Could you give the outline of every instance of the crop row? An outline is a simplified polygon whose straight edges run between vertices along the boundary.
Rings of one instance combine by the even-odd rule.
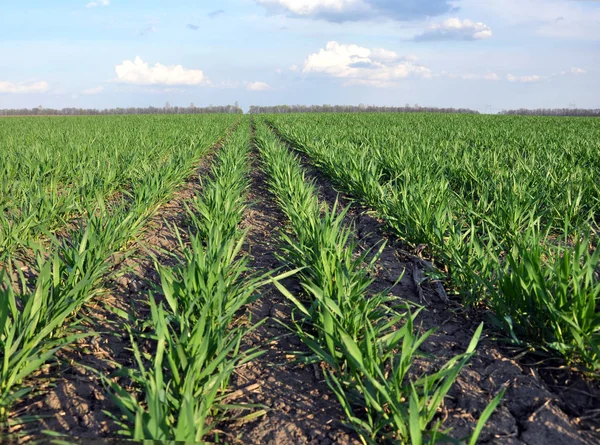
[[[283,248],[281,259],[293,268],[301,268],[299,277],[305,291],[305,299],[293,295],[280,285],[279,289],[298,309],[293,328],[313,354],[312,360],[324,363],[326,380],[338,399],[351,425],[365,443],[430,443],[449,438],[441,431],[442,425],[437,416],[438,410],[460,371],[471,358],[481,333],[481,325],[466,352],[455,356],[436,372],[420,375],[412,367],[420,346],[432,332],[420,335],[415,332],[414,323],[419,311],[384,293],[370,294],[369,287],[373,281],[368,274],[379,256],[379,252],[365,252],[357,256],[356,233],[344,222],[346,213],[319,201],[315,185],[307,179],[298,160],[260,120],[256,130],[256,139],[270,188],[290,224],[289,231],[282,234]],[[474,444],[485,422],[503,395],[499,394],[483,414],[469,442]]]
[[[139,178],[128,198],[108,206],[101,195],[89,203],[76,224],[63,229],[61,238],[49,237],[49,246],[30,245],[35,259],[34,263],[27,265],[31,276],[25,276],[20,268],[11,268],[11,263],[7,261],[7,270],[1,272],[0,299],[0,426],[14,428],[29,419],[14,417],[11,412],[14,405],[29,396],[35,388],[26,380],[57,355],[57,351],[81,337],[95,335],[89,332],[81,333],[79,313],[82,307],[103,292],[103,285],[111,277],[114,254],[121,251],[126,255],[130,254],[129,244],[142,234],[146,223],[159,207],[192,173],[200,157],[206,153],[208,146],[192,144],[184,150],[172,150],[175,154],[166,161],[158,163]]]
[[[157,172],[189,166],[189,160],[210,146],[234,123],[236,118],[231,116],[175,117],[154,116],[150,117],[131,116],[122,118],[109,117],[101,119],[88,117],[68,118],[10,119],[0,121],[0,143],[3,153],[0,165],[0,263],[4,262],[21,247],[25,247],[58,231],[74,218],[97,209],[100,201],[118,205],[125,200],[142,200],[147,177]]]
[[[114,418],[121,427],[121,434],[135,440],[171,440],[197,443],[207,436],[230,408],[251,409],[228,404],[226,388],[235,368],[262,353],[258,349],[240,350],[241,339],[251,328],[233,322],[240,309],[253,298],[266,279],[249,271],[247,254],[240,252],[246,234],[238,227],[247,205],[245,198],[248,182],[249,127],[246,121],[234,134],[217,155],[209,179],[203,182],[202,193],[186,205],[189,228],[189,243],[183,242],[177,227],[172,228],[177,233],[183,258],[179,266],[158,268],[162,284],[158,293],[164,298],[160,302],[157,296],[150,296],[151,316],[135,330],[130,330],[130,337],[137,365],[136,369],[121,369],[115,376],[126,376],[134,382],[134,391],[128,391],[110,379],[106,379],[113,399],[124,414]]]
[[[488,305],[493,320],[516,342],[561,355],[589,370],[600,370],[600,316],[598,305],[600,295],[598,235],[597,229],[600,189],[596,180],[600,173],[597,141],[600,131],[596,122],[535,118],[466,116],[392,115],[381,114],[372,116],[341,115],[293,116],[273,116],[268,119],[284,138],[309,156],[314,163],[350,194],[378,211],[398,237],[432,257],[439,269],[430,279],[449,278],[446,286],[451,286],[470,303]]]

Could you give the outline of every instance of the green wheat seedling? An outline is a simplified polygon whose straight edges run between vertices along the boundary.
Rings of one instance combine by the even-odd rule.
[[[489,306],[495,318],[513,340],[530,344],[564,357],[572,363],[593,370],[598,368],[598,341],[596,328],[598,297],[594,290],[598,284],[598,274],[589,274],[599,265],[582,250],[595,251],[598,244],[598,220],[600,159],[597,155],[599,130],[594,119],[572,120],[554,118],[439,115],[323,115],[269,116],[268,120],[286,140],[302,151],[341,188],[377,212],[400,239],[415,247],[425,246],[425,251],[446,274],[446,286],[464,297],[467,303]],[[586,249],[577,242],[580,233],[589,233]],[[538,276],[544,279],[543,290],[532,290]],[[561,261],[559,274],[553,258],[573,258]]]
[[[68,217],[54,203],[75,190],[69,209],[75,209],[79,215],[75,222],[57,232],[52,224],[40,223],[40,212],[29,214],[24,210],[31,209],[31,201],[17,198],[28,193],[21,182],[10,188],[5,181],[2,189],[14,194],[15,202],[3,197],[3,203],[8,209],[1,214],[2,227],[10,227],[14,236],[0,238],[0,262],[10,265],[12,253],[21,248],[33,248],[38,263],[30,265],[33,277],[26,280],[21,273],[20,283],[14,283],[5,276],[0,294],[0,359],[3,365],[0,381],[0,422],[4,428],[9,424],[23,423],[23,419],[11,417],[11,408],[30,394],[33,386],[27,382],[46,363],[53,359],[60,348],[72,343],[83,334],[78,334],[79,314],[82,307],[102,293],[104,283],[114,272],[111,261],[116,252],[130,253],[130,243],[141,236],[147,221],[192,172],[199,159],[229,122],[225,119],[199,137],[193,136],[185,141],[175,130],[167,140],[160,138],[160,131],[168,128],[168,123],[158,119],[159,127],[151,129],[148,135],[137,140],[126,137],[119,147],[132,150],[125,155],[116,150],[107,152],[118,157],[135,155],[141,170],[128,176],[132,188],[119,189],[124,183],[102,186],[103,180],[116,180],[121,174],[114,171],[115,165],[108,158],[103,165],[95,155],[104,156],[106,145],[95,146],[99,151],[90,155],[104,176],[95,176],[89,172],[80,178],[70,177],[68,173],[77,173],[81,154],[73,161],[66,157],[70,150],[60,151],[55,145],[56,134],[50,134],[54,153],[35,145],[31,150],[31,159],[9,150],[8,162],[1,164],[9,178],[16,170],[13,162],[39,176],[38,189],[43,208],[53,209],[43,221],[49,221],[56,217],[62,221]],[[89,193],[83,193],[74,184],[63,190],[55,184],[69,184],[79,179]],[[32,226],[37,223],[35,232],[29,232],[21,226],[25,220]],[[120,190],[119,199],[107,199],[114,190]],[[34,236],[46,238],[43,243],[31,243]],[[134,130],[139,132],[142,121],[134,121]],[[145,159],[148,153],[157,154],[157,160]],[[117,141],[114,134],[104,144]],[[49,178],[49,186],[44,185],[43,178]],[[152,163],[153,169],[141,168]],[[75,162],[72,172],[67,167]],[[43,164],[37,156],[43,156]],[[22,148],[29,150],[27,143]],[[42,189],[49,194],[43,196]]]
[[[138,189],[151,174],[166,184],[165,192],[169,189],[168,182],[191,173],[190,168],[198,157],[234,124],[238,118],[234,116],[114,116],[93,117],[77,117],[27,118],[15,120],[3,120],[0,124],[0,146],[4,147],[0,166],[0,263],[30,241],[38,239],[46,232],[56,233],[69,221],[78,217],[100,197],[106,201],[120,200],[123,195],[137,194],[136,200],[142,201],[146,195]],[[182,168],[188,172],[176,172]],[[160,171],[166,175],[156,176]]]
[[[122,428],[121,434],[136,440],[170,440],[199,442],[212,432],[217,422],[223,419],[231,408],[249,410],[254,406],[229,405],[226,400],[228,382],[235,368],[261,354],[256,348],[241,352],[240,345],[242,339],[252,328],[234,323],[243,306],[255,298],[260,287],[271,280],[267,276],[255,276],[249,269],[247,254],[241,254],[245,233],[238,228],[246,207],[245,193],[248,186],[248,171],[249,129],[246,125],[237,130],[219,153],[213,165],[211,177],[203,183],[202,193],[188,204],[187,210],[190,223],[189,244],[183,242],[178,230],[174,228],[184,257],[182,265],[171,268],[157,266],[161,279],[160,290],[165,302],[158,303],[151,297],[151,318],[144,324],[146,330],[142,337],[131,331],[130,336],[137,365],[135,370],[123,369],[115,376],[126,376],[132,380],[137,388],[137,393],[128,392],[112,380],[106,380],[113,398],[123,413],[123,418],[115,418]],[[142,338],[150,339],[152,353],[145,352],[140,342]]]
[[[295,306],[301,318],[294,318],[294,330],[318,360],[326,364],[325,374],[328,383],[337,397],[348,419],[348,424],[354,428],[365,443],[433,443],[448,436],[440,432],[441,426],[436,417],[445,397],[461,370],[471,357],[481,334],[481,325],[465,354],[454,357],[437,372],[414,378],[408,375],[410,368],[419,353],[418,348],[432,332],[416,336],[413,322],[416,316],[383,293],[370,295],[368,290],[373,281],[368,275],[383,250],[353,255],[357,248],[354,230],[344,222],[347,210],[338,213],[336,206],[329,210],[319,202],[314,184],[306,180],[298,159],[277,141],[265,125],[259,123],[256,132],[256,141],[264,160],[263,167],[268,176],[268,183],[281,208],[290,220],[290,233],[282,233],[283,248],[281,259],[302,270],[298,275],[310,301],[302,301],[277,283],[279,289]],[[479,425],[473,435],[473,442],[482,429]],[[482,426],[489,414],[481,419]],[[496,407],[499,397],[491,406]]]
[[[97,277],[91,274],[80,274],[79,270],[69,269],[57,254],[50,260],[38,258],[39,273],[36,279],[34,291],[29,291],[22,277],[22,290],[18,293],[14,292],[11,281],[3,274],[3,283],[0,289],[0,351],[2,362],[0,377],[0,426],[6,427],[8,421],[19,422],[10,418],[12,406],[34,390],[30,385],[22,385],[24,381],[52,359],[60,348],[92,333],[78,334],[64,325],[89,298],[89,289],[94,286]],[[79,264],[73,264],[76,269]]]

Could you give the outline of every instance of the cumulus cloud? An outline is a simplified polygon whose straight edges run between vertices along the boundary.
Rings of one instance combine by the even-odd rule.
[[[246,89],[250,91],[266,91],[271,89],[270,85],[264,82],[256,81],[254,82],[245,82]]]
[[[578,75],[585,74],[586,72],[587,71],[581,68],[576,67],[572,67],[570,71],[570,73]]]
[[[104,91],[104,87],[103,86],[99,86],[97,87],[89,88],[82,91],[81,90],[81,94],[88,95],[95,95],[100,93]]]
[[[414,20],[447,13],[454,10],[451,0],[325,0],[254,0],[259,4],[273,12],[285,14],[292,17],[310,18],[321,19],[334,22],[356,21],[377,19]]]
[[[542,80],[542,77],[538,75],[516,76],[512,75],[513,74],[508,74],[506,78],[508,81],[512,82],[531,83],[538,82]]]
[[[93,0],[86,4],[86,8],[92,8],[100,6],[109,6],[110,4],[110,0]]]
[[[26,83],[28,82],[20,82],[0,81],[0,93],[24,94],[29,93],[43,93],[49,90],[49,86],[47,82],[43,81]]]
[[[114,68],[117,76],[117,80],[124,83],[143,85],[206,85],[210,83],[206,78],[202,70],[194,69],[187,69],[180,65],[167,66],[157,63],[152,67],[138,56],[133,61],[129,60],[125,60]]]
[[[401,57],[395,52],[382,49],[370,49],[354,45],[341,44],[331,40],[326,46],[318,52],[309,55],[304,62],[302,70],[305,73],[320,73],[343,79],[345,85],[357,85],[355,84],[383,87],[394,85],[399,81],[410,76],[431,77],[431,72],[428,68],[414,63],[414,57],[407,58]]]
[[[431,25],[428,30],[414,37],[414,41],[421,41],[452,40],[470,41],[486,39],[492,37],[492,31],[490,27],[481,22],[474,22],[470,20],[461,20],[457,18],[450,18],[441,23]]]

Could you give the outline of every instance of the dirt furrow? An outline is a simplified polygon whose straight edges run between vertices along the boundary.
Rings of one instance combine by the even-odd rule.
[[[480,443],[543,445],[556,444],[567,445],[600,443],[600,387],[567,369],[553,370],[552,363],[539,365],[531,364],[531,357],[517,359],[517,352],[497,341],[498,335],[481,312],[464,308],[459,300],[451,298],[448,303],[442,302],[434,286],[426,282],[421,289],[428,304],[417,320],[422,330],[437,329],[422,348],[436,358],[435,362],[424,361],[419,365],[426,369],[465,351],[479,323],[486,322],[485,333],[469,366],[463,370],[444,407],[444,426],[453,430],[452,436],[461,437],[469,434],[486,405],[503,387],[508,388],[505,396],[480,438]],[[418,303],[422,302],[413,278],[414,258],[385,227],[385,222],[377,218],[373,212],[357,203],[343,193],[338,192],[324,174],[312,166],[307,156],[297,151],[308,176],[317,183],[320,198],[332,206],[336,199],[344,206],[351,206],[347,216],[347,222],[354,225],[362,250],[378,247],[384,239],[387,244],[376,266],[376,280],[372,287],[373,292],[389,291],[392,295]],[[400,275],[403,279],[394,286]],[[282,139],[291,150],[296,150]]]
[[[249,403],[263,405],[267,411],[264,416],[247,422],[230,423],[223,427],[235,443],[270,444],[360,444],[354,434],[341,424],[344,418],[337,401],[325,382],[317,367],[295,363],[291,351],[306,351],[298,338],[281,324],[291,324],[291,306],[272,285],[264,288],[261,297],[247,309],[253,323],[266,319],[265,323],[244,338],[248,346],[264,345],[266,353],[237,370],[232,381],[232,390],[242,394],[234,403]],[[276,256],[278,245],[277,231],[286,225],[286,219],[277,206],[274,198],[268,190],[265,177],[260,168],[259,156],[255,148],[251,155],[251,187],[248,199],[251,204],[241,225],[248,230],[245,249],[250,253],[252,268],[260,272],[277,270],[281,265]],[[301,292],[298,282],[291,278],[282,282],[291,291],[297,293]]]
[[[120,367],[135,367],[127,326],[134,326],[137,321],[145,319],[149,312],[148,300],[149,292],[161,284],[154,262],[170,267],[181,259],[180,245],[173,229],[177,227],[184,242],[187,236],[185,203],[193,199],[201,189],[201,178],[208,175],[214,154],[221,146],[221,141],[205,155],[194,174],[148,221],[142,235],[128,250],[128,254],[115,254],[112,261],[113,267],[109,274],[112,278],[105,283],[103,295],[91,304],[82,308],[80,332],[96,332],[100,334],[83,339],[59,352],[57,356],[60,362],[45,367],[41,375],[35,378],[39,396],[33,401],[24,401],[18,411],[19,415],[40,417],[39,422],[24,426],[36,439],[44,429],[73,438],[116,438],[117,427],[105,411],[119,416],[119,411],[112,401],[106,397],[101,379],[87,367],[108,375]]]

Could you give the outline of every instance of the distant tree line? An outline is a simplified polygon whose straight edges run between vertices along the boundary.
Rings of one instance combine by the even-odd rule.
[[[594,117],[600,117],[600,109],[587,109],[565,108],[560,109],[528,109],[506,110],[501,111],[499,114],[506,115],[522,115],[545,116],[571,116]]]
[[[211,105],[207,107],[197,107],[191,104],[187,107],[170,106],[168,102],[164,107],[148,107],[142,108],[130,107],[126,108],[96,109],[71,108],[55,109],[44,108],[40,106],[32,109],[4,109],[0,110],[0,116],[34,116],[39,115],[54,116],[93,115],[123,115],[146,114],[203,114],[214,113],[243,114],[243,110],[239,107],[237,103],[234,105],[216,106]]]
[[[288,105],[266,106],[252,106],[248,109],[250,114],[262,114],[273,113],[277,114],[288,113],[322,113],[353,112],[376,113],[381,112],[404,113],[422,112],[431,113],[450,113],[473,114],[479,114],[479,112],[474,110],[462,108],[450,108],[422,107],[418,105],[412,106],[408,104],[402,107],[393,107],[366,105],[361,104],[357,106],[349,105],[314,105],[310,106],[302,105]]]
[[[0,116],[34,116],[38,115],[55,116],[96,115],[123,115],[146,114],[206,114],[210,113],[243,114],[243,110],[239,106],[237,102],[233,105],[197,107],[192,103],[187,107],[172,106],[167,102],[164,107],[149,107],[141,108],[137,107],[100,109],[69,108],[57,109],[39,107],[28,109],[0,109]],[[442,113],[479,114],[479,111],[463,108],[449,108],[427,107],[416,105],[406,105],[402,107],[393,107],[366,105],[361,104],[356,106],[352,105],[287,105],[265,106],[250,106],[249,114],[316,113],[333,113],[352,112],[375,113],[381,112],[402,113]],[[560,109],[526,109],[504,110],[498,113],[502,115],[562,116],[577,116],[600,117],[600,109],[587,109],[564,108]]]

